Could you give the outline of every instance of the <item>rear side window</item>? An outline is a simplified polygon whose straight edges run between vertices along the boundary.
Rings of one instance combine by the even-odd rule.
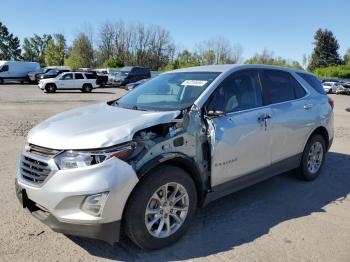
[[[96,79],[97,77],[93,74],[85,74],[86,78],[89,79]]]
[[[83,75],[80,73],[76,73],[75,75],[75,79],[84,79]]]
[[[294,88],[295,94],[295,98],[298,99],[304,97],[306,95],[306,91],[305,90],[297,80],[292,76],[291,75],[291,80]]]
[[[312,87],[319,93],[322,94],[326,94],[324,90],[320,80],[314,76],[309,74],[300,73],[296,73],[301,77]]]
[[[264,90],[268,98],[270,104],[278,103],[293,100],[302,97],[306,95],[306,91],[304,89],[289,73],[281,71],[275,70],[263,70],[261,79]]]

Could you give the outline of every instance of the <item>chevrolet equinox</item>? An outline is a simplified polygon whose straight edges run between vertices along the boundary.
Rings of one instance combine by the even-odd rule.
[[[172,244],[185,233],[197,209],[218,198],[283,172],[294,170],[299,177],[307,181],[313,180],[320,175],[326,154],[333,141],[333,100],[326,95],[319,80],[308,72],[271,66],[257,65],[212,65],[177,70],[164,73],[146,82],[117,100],[95,104],[61,113],[39,124],[30,131],[20,159],[16,180],[16,191],[21,204],[35,217],[57,232],[104,240],[110,243],[118,242],[122,232],[139,246],[146,249],[158,249]]]

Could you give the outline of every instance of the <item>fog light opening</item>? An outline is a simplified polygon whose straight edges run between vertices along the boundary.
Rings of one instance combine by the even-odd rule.
[[[108,196],[108,192],[102,192],[104,193],[100,193],[92,195],[86,196],[81,207],[82,210],[87,213],[94,216],[99,216],[101,215],[106,201]]]

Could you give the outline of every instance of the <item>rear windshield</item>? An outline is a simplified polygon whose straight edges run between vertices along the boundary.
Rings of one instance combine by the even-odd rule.
[[[320,80],[314,76],[309,74],[300,73],[296,73],[301,77],[311,86],[319,93],[322,94],[326,94]]]

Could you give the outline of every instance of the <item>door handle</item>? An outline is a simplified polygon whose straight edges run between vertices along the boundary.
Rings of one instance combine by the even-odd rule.
[[[313,106],[313,104],[305,104],[304,107],[305,110],[308,110],[312,108]]]
[[[265,132],[267,129],[267,120],[270,119],[271,119],[271,115],[269,114],[264,114],[262,115],[257,119],[261,122],[263,122],[265,128]]]

